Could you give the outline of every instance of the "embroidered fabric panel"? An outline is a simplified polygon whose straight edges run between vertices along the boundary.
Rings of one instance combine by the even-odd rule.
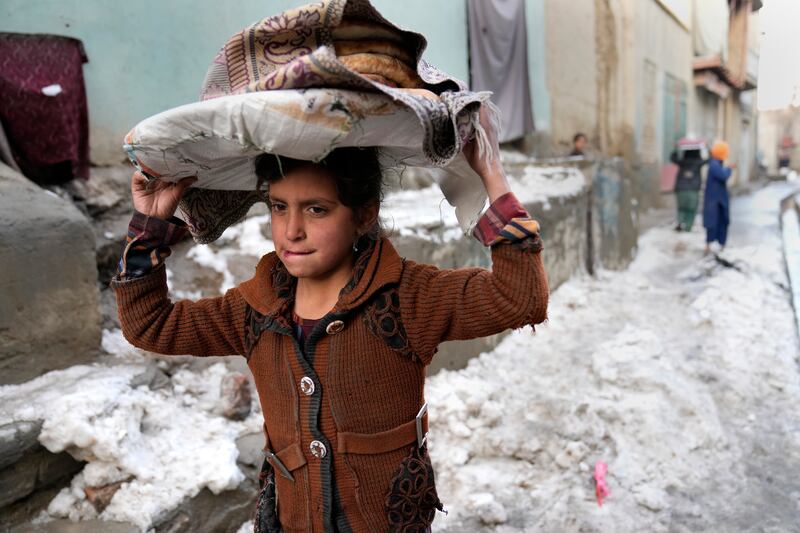
[[[274,474],[274,470],[267,460],[265,459],[259,474],[259,483],[260,489],[253,517],[254,527],[254,533],[279,533],[283,531],[277,512],[277,500]]]
[[[419,363],[419,359],[411,348],[407,334],[401,319],[398,288],[394,287],[379,293],[372,297],[365,307],[364,320],[370,331],[379,338],[385,341],[390,348],[405,357]]]
[[[419,448],[415,445],[410,448],[410,454],[403,460],[397,473],[392,482],[386,501],[386,510],[390,531],[408,533],[423,533],[427,531],[434,518],[436,510],[444,510],[435,488],[434,472],[426,447]]]
[[[248,305],[245,314],[245,357],[249,360],[253,349],[263,331],[268,330],[272,325],[274,321],[271,317],[260,313]]]

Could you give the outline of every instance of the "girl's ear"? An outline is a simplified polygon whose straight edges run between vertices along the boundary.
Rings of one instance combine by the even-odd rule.
[[[359,209],[357,218],[359,234],[363,234],[373,227],[378,220],[379,208],[380,204],[378,201],[374,201],[369,204]]]

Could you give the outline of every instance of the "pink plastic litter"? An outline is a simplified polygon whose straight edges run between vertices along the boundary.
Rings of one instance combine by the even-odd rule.
[[[606,481],[606,476],[608,471],[608,467],[606,463],[602,461],[596,461],[595,468],[594,478],[596,486],[596,496],[598,505],[602,507],[604,499],[610,497],[610,490]]]

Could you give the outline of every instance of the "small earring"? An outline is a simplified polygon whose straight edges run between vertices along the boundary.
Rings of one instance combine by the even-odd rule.
[[[353,242],[353,247],[352,245],[353,252],[357,252],[358,250],[358,241],[360,238],[360,236],[358,234]]]

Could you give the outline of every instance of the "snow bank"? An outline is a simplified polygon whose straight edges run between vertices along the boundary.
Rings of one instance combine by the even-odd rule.
[[[172,386],[150,391],[147,385],[132,387],[131,380],[146,370],[148,363],[143,353],[124,342],[120,330],[104,331],[103,347],[113,354],[99,364],[75,366],[65,370],[51,372],[24,384],[0,387],[0,424],[23,420],[44,420],[39,440],[51,452],[66,451],[89,464],[53,499],[48,508],[48,515],[76,520],[96,518],[131,522],[146,530],[155,517],[206,487],[215,493],[236,488],[245,478],[236,463],[238,453],[235,442],[237,436],[260,431],[261,417],[258,401],[252,401],[252,413],[245,421],[235,422],[220,416],[221,379],[230,372],[222,362],[195,373],[177,361],[159,361],[160,366],[171,372]],[[84,487],[97,487],[124,480],[106,509],[99,515],[84,494]]]
[[[765,475],[751,464],[753,442],[770,449],[767,431],[780,433],[778,460],[797,464],[800,447],[800,418],[795,407],[800,398],[800,385],[795,358],[798,353],[777,240],[764,237],[762,244],[729,249],[725,257],[735,268],[726,268],[712,257],[702,257],[702,234],[677,234],[667,229],[655,229],[641,238],[639,255],[627,272],[601,272],[597,278],[571,279],[552,295],[548,321],[533,336],[529,329],[512,333],[493,351],[473,360],[463,371],[443,371],[429,379],[427,390],[431,420],[430,443],[440,497],[451,514],[437,517],[434,530],[459,531],[485,528],[509,531],[649,531],[726,529],[721,521],[751,507],[757,515],[772,512],[770,498],[758,485]],[[596,504],[592,476],[596,460],[608,462],[611,496],[601,508]],[[777,407],[781,420],[769,416]]]

